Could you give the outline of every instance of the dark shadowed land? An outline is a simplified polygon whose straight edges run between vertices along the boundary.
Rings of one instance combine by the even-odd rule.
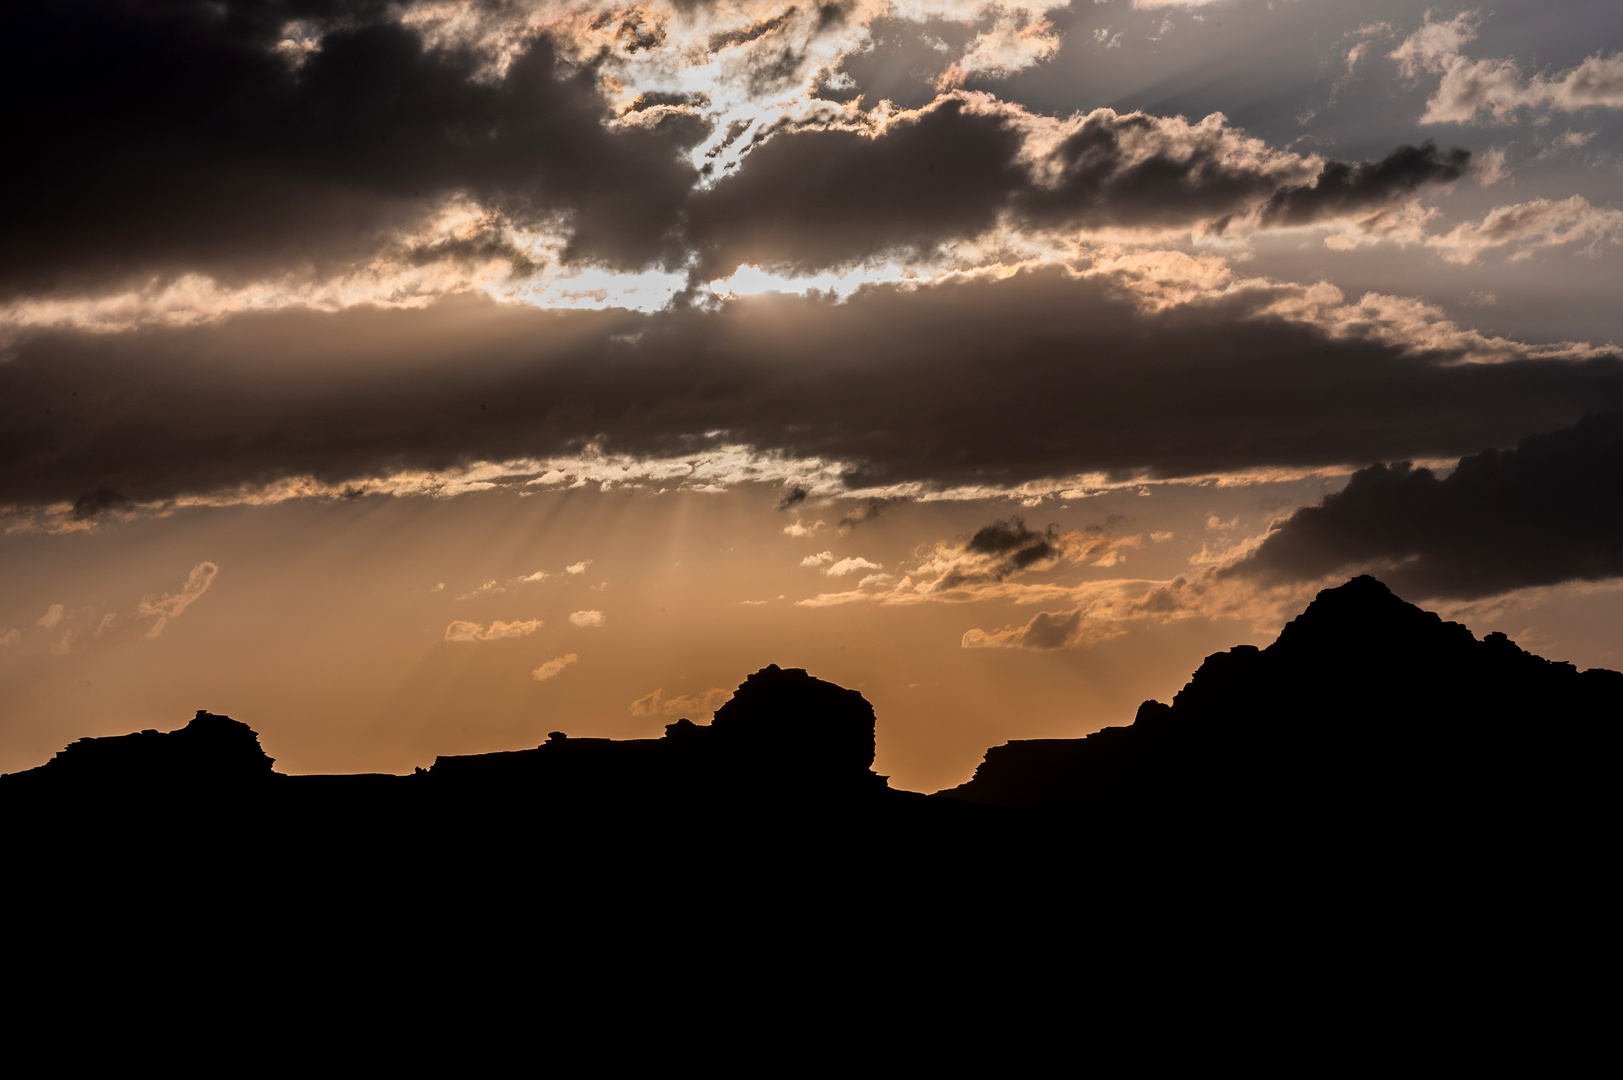
[[[1382,1009],[1411,1010],[1446,987],[1445,1013],[1495,1016],[1511,980],[1563,978],[1574,955],[1610,955],[1610,935],[1596,936],[1613,889],[1607,867],[1615,847],[1617,724],[1623,674],[1541,660],[1497,634],[1481,641],[1363,577],[1325,592],[1266,649],[1241,647],[1209,657],[1170,705],[1146,701],[1133,724],[1077,739],[1015,742],[992,748],[969,784],[930,796],[893,790],[872,771],[875,713],[859,693],[774,665],[751,675],[707,727],[681,719],[650,741],[553,737],[536,749],[439,759],[413,776],[283,776],[244,723],[202,712],[181,730],[77,741],[44,766],[0,779],[17,896],[34,926],[70,921],[77,941],[135,964],[184,962],[229,971],[241,933],[288,962],[324,963],[336,950],[375,974],[396,964],[540,966],[581,993],[623,992],[626,979],[654,997],[716,978],[793,981],[804,990],[860,958],[881,954],[905,981],[947,974],[967,993],[1031,991],[1090,970],[1136,980],[1169,963],[1191,987],[1297,984],[1346,1009],[1381,982]],[[889,993],[847,974],[842,993]]]

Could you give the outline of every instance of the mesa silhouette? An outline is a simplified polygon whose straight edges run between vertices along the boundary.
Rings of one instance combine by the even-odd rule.
[[[304,959],[289,970],[346,972],[319,993],[333,1015],[348,1015],[360,986],[379,1001],[525,980],[566,1001],[621,1002],[648,983],[656,1011],[698,986],[792,986],[825,1002],[864,992],[888,1010],[946,997],[965,1002],[1092,977],[1113,990],[1148,973],[1203,970],[1225,988],[1234,973],[1274,971],[1282,986],[1311,986],[1301,1019],[1359,1009],[1375,983],[1383,1006],[1436,1016],[1437,978],[1390,979],[1418,962],[1446,976],[1457,1015],[1487,1015],[1514,987],[1562,985],[1561,957],[1587,955],[1610,922],[1616,716],[1623,675],[1547,661],[1404,603],[1370,577],[1324,592],[1264,650],[1244,646],[1210,656],[1170,705],[1146,701],[1132,724],[1073,740],[1019,740],[990,749],[971,782],[931,796],[894,790],[873,772],[875,712],[859,693],[776,665],[751,674],[707,726],[679,719],[658,739],[619,741],[551,735],[540,747],[442,758],[410,775],[278,775],[248,725],[203,711],[180,730],[78,740],[41,767],[0,778],[14,923],[40,953],[33,978],[77,994],[76,973],[114,960],[126,970],[255,973],[270,953]],[[1566,995],[1561,1007],[1575,1014],[1598,1004]],[[935,974],[897,984],[895,971]]]
[[[1612,762],[1623,674],[1543,660],[1496,633],[1479,642],[1467,629],[1403,601],[1367,575],[1323,592],[1266,650],[1244,645],[1209,657],[1169,705],[1145,701],[1132,724],[1076,739],[1019,740],[991,748],[971,781],[928,798],[894,790],[873,771],[875,715],[860,693],[775,664],[750,675],[707,726],[679,718],[657,739],[619,741],[554,733],[540,747],[506,752],[443,757],[413,775],[287,776],[276,773],[248,725],[202,711],[181,730],[78,740],[41,767],[0,778],[0,804],[17,807],[53,805],[78,817],[136,801],[275,806],[290,811],[402,813],[403,808],[518,803],[538,813],[569,809],[594,828],[657,811],[820,819],[898,815],[962,822],[1011,820],[978,808],[1013,808],[1107,821],[1114,830],[1234,828],[1299,831],[1326,825],[1374,830],[1472,808],[1474,813],[1531,820],[1584,811],[1605,790],[1600,771]]]

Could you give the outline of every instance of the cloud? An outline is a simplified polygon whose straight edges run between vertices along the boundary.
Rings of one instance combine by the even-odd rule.
[[[1474,172],[1478,183],[1483,187],[1488,187],[1510,178],[1512,171],[1507,162],[1507,153],[1503,147],[1491,147],[1477,156]]]
[[[1425,238],[1426,245],[1440,250],[1449,261],[1468,262],[1487,250],[1515,245],[1524,249],[1587,242],[1585,252],[1596,254],[1602,247],[1623,243],[1623,211],[1593,206],[1580,195],[1563,200],[1540,199],[1491,209],[1480,224],[1462,224],[1446,233]]]
[[[566,567],[566,572],[572,575],[582,575],[591,564],[593,560],[587,559],[570,565]]]
[[[1250,554],[1222,572],[1223,576],[1267,583],[1307,581],[1360,569],[1375,573],[1400,593],[1420,597],[1476,598],[1526,587],[1623,577],[1623,413],[1589,417],[1574,427],[1524,439],[1513,450],[1490,450],[1464,458],[1445,478],[1405,463],[1372,466],[1355,474],[1345,488],[1279,522]]]
[[[1048,20],[1026,8],[994,6],[990,9],[994,14],[991,27],[979,33],[966,47],[964,52],[940,77],[938,85],[945,87],[958,86],[973,76],[999,77],[1018,71],[1050,58],[1059,50],[1061,35]]]
[[[574,626],[583,628],[590,627],[600,627],[605,625],[606,619],[603,612],[594,610],[583,610],[574,612],[569,616],[569,620]]]
[[[1575,345],[1526,345],[1461,328],[1433,305],[1373,293],[1351,300],[1328,284],[1301,285],[1240,276],[1222,259],[1104,249],[1073,265],[924,287],[877,285],[836,304],[821,298],[766,296],[651,316],[520,311],[483,303],[401,312],[246,316],[215,326],[104,336],[55,333],[20,342],[0,371],[0,507],[47,512],[66,529],[76,495],[107,482],[130,498],[134,513],[342,496],[345,491],[442,497],[558,475],[570,482],[671,488],[793,481],[821,493],[925,494],[963,484],[991,493],[1050,478],[1194,475],[1284,465],[1303,467],[1465,453],[1573,422],[1586,411],[1623,407],[1623,371],[1614,352]],[[356,352],[415,373],[379,383],[371,399],[353,390]],[[44,410],[78,386],[98,386],[69,419]],[[213,360],[228,353],[259,374],[251,386]]]
[[[777,505],[778,511],[785,511],[805,501],[810,493],[804,488],[797,485],[790,488],[784,495]],[[784,532],[788,533],[792,527],[787,525]],[[800,535],[794,533],[790,535]]]
[[[961,647],[966,649],[985,648],[1021,648],[1037,650],[1052,650],[1070,647],[1081,643],[1084,637],[1083,613],[1078,610],[1069,612],[1039,612],[1025,624],[990,632],[974,629],[967,631],[961,639]]]
[[[1395,203],[1425,184],[1449,184],[1466,174],[1471,162],[1471,152],[1457,147],[1441,154],[1429,139],[1420,146],[1404,145],[1395,149],[1380,161],[1351,164],[1334,161],[1327,162],[1310,184],[1282,187],[1271,195],[1260,213],[1264,225],[1302,225],[1331,218],[1344,217]]]
[[[841,577],[860,570],[871,569],[882,569],[882,564],[873,562],[861,557],[848,557],[833,563],[823,570],[824,574],[830,577]]]
[[[636,266],[656,257],[695,172],[681,150],[704,134],[704,122],[674,112],[615,127],[596,81],[559,55],[560,37],[514,27],[504,64],[490,65],[476,48],[431,45],[434,28],[413,23],[412,7],[342,0],[308,7],[309,47],[290,65],[283,30],[289,13],[282,5],[249,5],[219,19],[208,6],[24,3],[9,12],[13,37],[0,78],[8,100],[26,94],[35,104],[8,134],[16,158],[51,163],[12,177],[12,196],[0,210],[0,292],[53,285],[71,276],[141,276],[197,269],[228,278],[253,268],[305,265],[314,259],[353,260],[417,219],[439,198],[465,191],[528,221],[568,216],[575,253]],[[117,183],[106,183],[107,153],[121,161]],[[160,140],[163,154],[141,152]]]
[[[549,576],[547,572],[539,570],[530,574],[512,577],[501,583],[492,577],[468,592],[458,596],[457,600],[465,600],[481,594],[494,593],[502,593],[521,585],[542,582]],[[444,587],[442,583],[429,591],[438,592]],[[580,564],[583,570],[586,564]]]
[[[1006,520],[999,520],[978,530],[965,545],[965,550],[982,555],[995,556],[1002,564],[991,571],[992,576],[1000,578],[1038,563],[1056,558],[1059,554],[1057,526],[1050,525],[1045,532],[1035,532],[1028,527],[1023,517],[1016,515]]]
[[[542,627],[542,619],[534,619],[512,622],[494,621],[486,628],[477,623],[461,620],[452,621],[446,628],[444,641],[461,643],[484,642],[527,636]]]
[[[568,666],[577,662],[579,656],[574,653],[569,653],[545,663],[533,670],[532,675],[536,681],[545,681],[555,676]]]
[[[21,637],[21,631],[16,628],[11,628],[0,632],[0,646],[7,646],[17,643]]]
[[[630,704],[629,709],[632,715],[642,717],[663,715],[672,716],[688,713],[695,714],[712,713],[733,696],[731,691],[718,686],[698,694],[665,698],[662,690],[658,689]]]
[[[837,525],[841,535],[848,534],[859,526],[877,519],[891,507],[906,500],[894,498],[870,498],[843,517]]]
[[[830,551],[825,551],[804,557],[799,564],[802,567],[812,568],[826,566],[834,561],[834,554]]]
[[[1030,529],[1019,515],[981,528],[967,541],[941,541],[918,548],[911,559],[893,574],[865,576],[853,591],[823,594],[796,602],[799,606],[824,607],[860,602],[887,605],[908,605],[922,603],[962,603],[995,599],[1029,604],[1076,597],[1078,588],[1093,590],[1098,584],[1091,582],[1078,586],[1016,579],[1038,570],[1074,572],[1082,568],[1111,568],[1125,560],[1127,551],[1141,546],[1142,536],[1111,536],[1102,525],[1065,533],[1052,526],[1041,533]]]
[[[36,625],[47,630],[54,628],[62,620],[66,607],[62,604],[52,604],[36,622]]]
[[[1265,227],[1291,225],[1371,208],[1462,175],[1471,155],[1458,149],[1439,154],[1433,145],[1400,147],[1378,162],[1339,162],[1277,149],[1236,129],[1218,112],[1197,121],[1102,109],[1067,117],[1045,116],[978,92],[954,91],[914,111],[878,114],[859,122],[780,132],[753,150],[735,173],[692,198],[688,236],[703,256],[703,274],[724,279],[740,266],[779,267],[803,274],[880,257],[925,257],[950,244],[1003,229],[1069,233],[1222,231],[1242,220]]]
[[[167,594],[154,594],[143,597],[138,606],[138,617],[154,620],[146,632],[146,637],[156,639],[170,620],[176,618],[207,591],[218,572],[218,566],[211,562],[202,562],[194,567],[178,591]]]
[[[809,526],[804,524],[800,518],[782,528],[782,534],[796,538],[803,538],[814,534],[826,527],[825,522],[819,520]]]
[[[1428,10],[1420,27],[1389,54],[1405,77],[1414,78],[1424,73],[1442,75],[1438,87],[1428,100],[1421,124],[1472,122],[1484,110],[1500,122],[1514,121],[1517,110],[1545,108],[1568,112],[1594,107],[1623,108],[1623,53],[1595,53],[1574,68],[1553,77],[1539,74],[1527,79],[1514,61],[1504,58],[1469,60],[1463,54],[1463,47],[1476,38],[1481,15],[1475,10],[1463,12],[1446,22],[1437,21]]]

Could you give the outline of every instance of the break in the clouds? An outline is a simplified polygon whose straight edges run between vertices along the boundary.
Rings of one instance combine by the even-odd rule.
[[[1228,576],[1271,582],[1313,580],[1363,569],[1376,573],[1404,596],[1472,598],[1568,581],[1594,581],[1623,575],[1623,413],[1589,417],[1575,427],[1522,440],[1513,450],[1491,450],[1463,458],[1445,478],[1405,463],[1372,466],[1355,474],[1344,490],[1327,496],[1320,505],[1300,509],[1273,529],[1253,552],[1223,573]]]
[[[1428,9],[1420,26],[1390,54],[1404,76],[1440,75],[1438,86],[1427,102],[1421,124],[1470,123],[1486,112],[1499,122],[1513,121],[1521,110],[1555,110],[1569,113],[1590,108],[1623,108],[1623,53],[1596,52],[1574,68],[1550,74],[1539,73],[1527,78],[1513,58],[1468,59],[1464,48],[1477,38],[1484,15],[1473,8],[1444,21]]]

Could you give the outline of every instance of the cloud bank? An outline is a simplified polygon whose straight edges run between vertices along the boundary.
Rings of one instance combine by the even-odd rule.
[[[1251,554],[1225,571],[1224,575],[1268,583],[1312,580],[1367,568],[1404,595],[1471,599],[1526,587],[1623,577],[1623,413],[1589,417],[1574,427],[1521,440],[1514,449],[1485,451],[1465,458],[1445,477],[1407,463],[1376,465],[1356,473],[1346,488],[1280,522]]]

